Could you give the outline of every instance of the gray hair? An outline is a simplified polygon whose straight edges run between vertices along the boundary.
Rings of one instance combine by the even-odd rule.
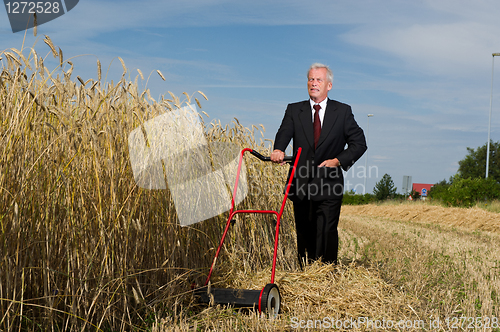
[[[309,74],[309,72],[313,69],[317,69],[324,68],[327,70],[327,74],[326,76],[327,80],[331,83],[333,83],[333,73],[329,66],[319,63],[313,63],[310,67],[307,73],[308,76]]]

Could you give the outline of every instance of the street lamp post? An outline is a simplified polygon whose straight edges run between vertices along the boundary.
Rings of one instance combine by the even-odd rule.
[[[368,156],[368,149],[365,154],[365,172],[364,181],[364,185],[363,190],[364,188],[364,193],[362,194],[366,194],[366,184],[367,174]],[[375,116],[372,114],[367,114],[367,133],[366,138],[367,144],[368,146],[369,128],[369,118]]]
[[[500,56],[500,53],[492,53],[492,72],[491,83],[490,104],[489,120],[488,131],[487,151],[486,162],[486,172],[485,176],[486,180],[488,178],[489,168],[490,145],[490,137],[491,127],[492,107],[493,86],[494,68],[494,57],[496,56]]]

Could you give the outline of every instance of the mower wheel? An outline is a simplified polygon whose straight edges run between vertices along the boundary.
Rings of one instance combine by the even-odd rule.
[[[281,299],[280,294],[277,284],[268,284],[262,289],[261,294],[259,306],[259,312],[267,314],[270,318],[274,318],[280,313],[280,309]]]

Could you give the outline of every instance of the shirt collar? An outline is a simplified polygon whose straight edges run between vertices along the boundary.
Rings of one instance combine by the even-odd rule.
[[[327,104],[328,98],[325,98],[324,100],[319,103],[314,102],[311,98],[310,101],[311,108],[312,110],[314,105],[319,104],[321,106],[321,110],[326,110],[326,106]]]

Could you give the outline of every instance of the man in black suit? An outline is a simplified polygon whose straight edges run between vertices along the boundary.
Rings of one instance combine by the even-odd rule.
[[[363,154],[367,148],[363,131],[356,122],[350,106],[328,98],[328,92],[332,89],[333,74],[327,65],[316,63],[309,68],[307,84],[310,100],[289,104],[275,139],[274,150],[271,155],[271,161],[282,164],[285,150],[292,139],[294,152],[301,146],[302,151],[288,196],[293,201],[299,262],[302,267],[302,260],[308,257],[310,261],[322,258],[323,262],[337,264],[338,246],[338,225],[344,189],[344,182],[342,169],[347,171]]]

